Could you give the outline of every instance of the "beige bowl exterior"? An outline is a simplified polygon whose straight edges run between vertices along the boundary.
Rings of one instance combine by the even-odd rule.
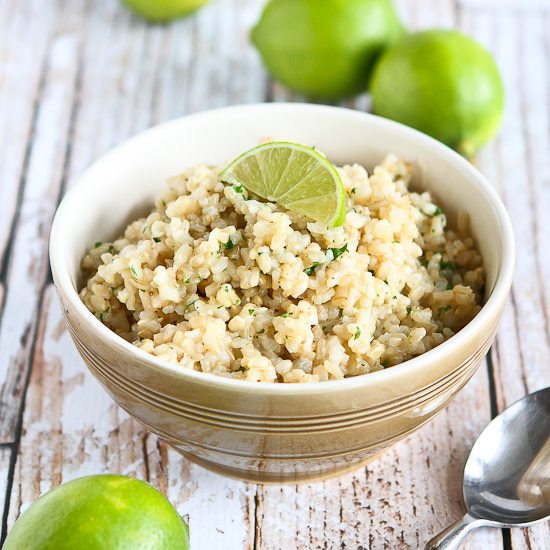
[[[53,225],[50,249],[53,276],[73,340],[92,373],[123,409],[192,460],[219,473],[256,482],[293,482],[335,475],[354,468],[422,425],[445,407],[477,370],[493,340],[511,283],[514,259],[514,246],[510,224],[501,202],[481,175],[463,159],[439,143],[409,128],[363,113],[324,106],[271,104],[229,108],[183,118],[153,129],[120,146],[93,166],[63,201]],[[164,362],[128,344],[105,327],[84,307],[77,294],[80,259],[89,243],[113,236],[143,206],[150,203],[164,177],[197,162],[222,162],[266,136],[315,144],[336,162],[359,161],[371,166],[390,150],[420,166],[419,183],[434,192],[449,211],[467,210],[472,216],[472,229],[484,258],[487,274],[487,302],[478,316],[464,330],[434,350],[388,370],[339,381],[303,385],[261,384],[237,381],[189,371]],[[113,221],[106,213],[114,203],[122,218]]]

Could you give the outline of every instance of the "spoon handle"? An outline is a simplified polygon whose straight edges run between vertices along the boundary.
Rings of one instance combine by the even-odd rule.
[[[484,524],[483,520],[478,519],[466,514],[464,517],[448,527],[425,544],[425,550],[457,550],[460,546],[467,534],[472,530]]]

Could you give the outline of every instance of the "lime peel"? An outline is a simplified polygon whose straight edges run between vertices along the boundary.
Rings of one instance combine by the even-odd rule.
[[[92,475],[72,480],[50,491],[38,499],[18,518],[4,543],[3,550],[72,550],[76,549],[97,550],[116,548],[154,548],[158,550],[189,550],[189,528],[164,495],[145,482],[119,475]]]
[[[346,199],[345,190],[337,169],[323,156],[312,148],[292,142],[270,142],[250,149],[231,162],[221,173],[222,181],[235,185],[241,185],[257,196],[332,227],[339,226],[344,223],[346,211]]]
[[[432,29],[411,34],[387,50],[382,56],[374,72],[371,87],[374,113],[413,127],[443,142],[468,158],[472,157],[479,148],[496,134],[501,124],[504,111],[504,88],[498,67],[489,51],[471,38],[455,30]]]
[[[403,27],[391,0],[272,0],[266,2],[261,16],[251,33],[252,42],[258,50],[266,67],[273,77],[294,91],[318,99],[338,99],[351,96],[366,90],[371,73],[380,54],[390,45],[396,42],[403,35]]]

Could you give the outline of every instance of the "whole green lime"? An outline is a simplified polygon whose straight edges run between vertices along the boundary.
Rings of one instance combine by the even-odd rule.
[[[352,95],[366,89],[371,71],[377,58],[383,50],[402,35],[402,26],[390,0],[271,0],[266,6],[259,21],[252,31],[252,39],[271,74],[294,91],[319,99],[335,99]]]
[[[472,39],[457,31],[449,30],[431,30],[409,35],[387,50],[380,59],[374,72],[371,87],[374,112],[418,129],[436,138],[468,157],[472,156],[479,147],[495,135],[500,126],[504,108],[504,91],[499,71],[490,53]]]
[[[123,476],[111,475],[97,475],[77,479],[52,490],[37,500],[16,522],[2,547],[6,550],[189,550],[189,532],[187,526],[164,496],[146,483]]]
[[[152,22],[166,22],[181,17],[185,16],[207,3],[208,0],[123,0],[124,3],[138,15]]]

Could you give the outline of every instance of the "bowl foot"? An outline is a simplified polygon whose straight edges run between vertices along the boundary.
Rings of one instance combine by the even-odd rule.
[[[384,454],[385,449],[376,451],[373,454],[354,463],[342,466],[335,466],[334,469],[321,471],[315,470],[311,472],[286,472],[276,473],[272,472],[247,470],[229,467],[214,463],[191,454],[174,447],[178,452],[194,463],[212,472],[241,481],[252,483],[266,485],[295,484],[306,484],[323,481],[329,479],[339,477],[357,470],[363,467],[367,464],[379,458]]]

